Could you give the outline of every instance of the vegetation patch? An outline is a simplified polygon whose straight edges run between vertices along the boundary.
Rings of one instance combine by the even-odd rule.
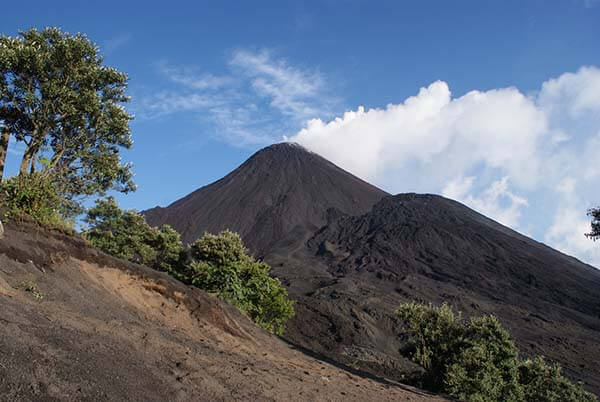
[[[586,236],[591,239],[596,240],[600,239],[600,207],[596,208],[591,208],[588,212],[588,216],[592,217],[591,225],[591,229],[589,233],[586,233]]]
[[[48,172],[36,172],[36,173],[13,177],[0,183],[0,204],[4,211],[4,217],[10,219],[17,220],[29,217],[46,227],[59,229],[73,232],[74,218],[81,210],[78,205],[64,196],[59,178]]]
[[[184,281],[205,290],[216,294],[235,305],[261,326],[271,332],[281,335],[285,328],[285,322],[294,315],[293,301],[288,298],[287,290],[281,285],[280,280],[269,275],[270,268],[266,263],[257,261],[249,255],[239,235],[230,231],[225,231],[216,235],[208,233],[191,245],[190,252],[192,262],[186,265],[182,274]]]
[[[110,190],[127,192],[135,190],[130,165],[121,163],[120,150],[129,148],[132,144],[129,123],[133,117],[122,107],[130,99],[125,94],[128,79],[126,74],[104,65],[98,47],[83,34],[70,35],[57,28],[48,27],[42,30],[30,29],[14,37],[0,35],[0,200],[7,218],[17,219],[28,215],[45,226],[65,229],[73,226],[75,217],[82,212],[81,204],[85,197],[104,194]],[[18,176],[3,181],[5,162],[11,139],[24,146]]]
[[[268,331],[281,335],[285,328],[285,322],[294,315],[293,301],[288,298],[288,292],[281,284],[279,280],[269,275],[270,267],[263,262],[259,262],[250,256],[239,235],[227,230],[216,235],[206,234],[187,249],[183,247],[178,233],[167,224],[159,228],[149,226],[142,215],[133,210],[122,211],[112,197],[105,200],[98,200],[93,208],[89,208],[85,221],[90,226],[83,234],[92,245],[111,255],[167,272],[176,279],[214,294],[231,303]]]
[[[541,357],[524,361],[519,359],[517,347],[507,331],[502,327],[497,318],[491,315],[475,317],[465,320],[445,303],[439,307],[414,303],[405,303],[398,308],[397,315],[405,323],[408,335],[408,343],[403,352],[415,362],[424,368],[424,373],[419,377],[413,379],[413,383],[434,392],[443,392],[465,401],[596,401],[595,396],[587,392],[579,385],[571,382],[563,376],[558,365],[548,363]]]
[[[84,234],[85,238],[94,246],[111,255],[133,262],[176,275],[178,271],[178,267],[184,263],[185,256],[184,249],[178,233],[168,225],[164,225],[160,228],[152,227],[147,224],[143,216],[134,210],[121,210],[113,197],[97,200],[95,206],[89,209],[84,220],[88,227]]]
[[[22,290],[31,294],[36,300],[40,300],[44,299],[45,295],[42,291],[40,291],[37,285],[32,281],[20,281],[15,287],[15,289],[20,290]]]

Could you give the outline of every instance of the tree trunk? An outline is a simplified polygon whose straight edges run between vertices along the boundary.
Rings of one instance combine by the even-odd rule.
[[[36,147],[33,152],[32,155],[30,172],[31,174],[35,173],[36,167],[36,163],[39,152],[39,147]]]
[[[35,170],[35,163],[40,149],[43,141],[43,137],[39,138],[41,139],[36,140],[32,140],[29,144],[23,156],[20,167],[19,172],[19,176],[25,176],[27,173],[30,164],[31,162],[31,172],[33,173]]]
[[[54,153],[49,165],[48,168],[52,168],[56,167],[61,158],[64,153],[64,150],[62,149],[59,151]]]
[[[30,163],[33,150],[33,145],[30,145],[26,150],[24,154],[20,165],[19,174],[21,176],[25,176],[27,173],[28,168]]]
[[[3,179],[3,175],[7,153],[10,137],[10,132],[7,126],[2,126],[2,131],[0,135],[0,183]]]

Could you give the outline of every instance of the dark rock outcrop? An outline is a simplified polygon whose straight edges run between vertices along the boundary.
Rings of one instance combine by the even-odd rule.
[[[575,380],[584,382],[589,390],[600,393],[600,271],[501,225],[457,202],[435,195],[401,194],[384,198],[368,213],[361,216],[344,216],[340,214],[306,241],[305,247],[294,250],[283,247],[273,249],[265,258],[298,301],[297,313],[285,335],[300,344],[349,364],[353,363],[382,375],[397,378],[410,369],[399,354],[402,342],[393,312],[400,302],[448,303],[468,315],[495,314],[516,339],[523,356],[541,355],[562,365],[566,374]]]

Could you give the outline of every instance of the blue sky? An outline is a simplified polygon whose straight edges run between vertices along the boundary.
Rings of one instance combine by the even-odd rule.
[[[596,167],[600,141],[600,2],[595,0],[445,1],[327,1],[313,2],[272,1],[236,2],[122,2],[38,1],[3,4],[0,34],[13,35],[30,27],[58,26],[69,32],[84,32],[99,45],[107,63],[129,74],[134,147],[123,156],[134,164],[138,192],[118,199],[124,207],[140,209],[166,204],[225,175],[261,147],[289,137],[392,193],[411,191],[439,193],[455,198],[520,231],[600,267],[600,246],[582,237],[588,222],[584,211],[600,201],[600,167]],[[16,166],[19,148],[14,148],[8,163]]]

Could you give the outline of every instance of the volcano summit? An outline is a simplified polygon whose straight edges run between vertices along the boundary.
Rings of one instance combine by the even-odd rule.
[[[157,207],[143,212],[150,225],[170,224],[181,234],[183,242],[191,242],[203,235],[205,231],[213,232],[229,229],[239,232],[248,247],[259,257],[270,249],[271,245],[294,230],[298,232],[312,232],[326,224],[326,209],[334,208],[350,215],[367,213],[375,203],[388,194],[341,169],[325,159],[296,144],[283,143],[270,146],[256,153],[239,167],[223,178],[197,190],[164,208]]]

